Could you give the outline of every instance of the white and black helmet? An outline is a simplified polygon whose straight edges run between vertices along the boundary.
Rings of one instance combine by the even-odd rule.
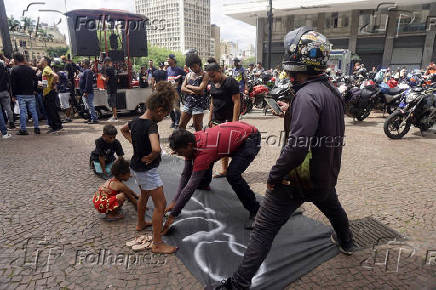
[[[285,53],[283,63],[283,70],[290,72],[305,72],[311,74],[319,74],[325,71],[329,58],[332,45],[330,43],[325,36],[315,31],[310,27],[303,26],[295,30],[291,31],[285,36],[284,41]]]

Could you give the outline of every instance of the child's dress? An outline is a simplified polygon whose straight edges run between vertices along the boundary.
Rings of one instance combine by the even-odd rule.
[[[119,207],[119,203],[117,199],[116,195],[119,194],[119,191],[112,190],[110,186],[113,181],[114,181],[112,177],[109,181],[109,182],[107,186],[105,186],[106,183],[100,186],[96,193],[94,194],[93,201],[95,208],[101,213],[108,213],[114,210]]]

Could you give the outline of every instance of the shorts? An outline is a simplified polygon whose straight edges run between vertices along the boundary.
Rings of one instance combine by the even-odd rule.
[[[158,172],[157,168],[153,168],[149,170],[142,172],[138,172],[131,169],[132,174],[135,179],[136,184],[143,190],[154,190],[164,185],[163,184],[163,183]]]
[[[60,103],[60,108],[62,109],[66,109],[70,108],[70,94],[69,92],[67,93],[60,93],[58,94]]]
[[[116,103],[117,93],[108,93],[108,97],[107,102],[108,100],[108,104],[112,109],[112,107],[116,107]]]
[[[204,112],[206,111],[199,107],[195,107],[187,106],[186,104],[182,107],[181,111],[187,113],[191,115],[195,115],[204,114]]]
[[[93,161],[94,167],[94,169],[95,173],[99,174],[103,174],[103,172],[100,162],[96,161]],[[106,164],[106,171],[110,176],[111,174],[112,162]]]

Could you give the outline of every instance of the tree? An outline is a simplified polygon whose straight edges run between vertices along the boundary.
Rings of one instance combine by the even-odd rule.
[[[0,0],[0,29],[3,46],[3,52],[6,57],[10,58],[12,55],[12,50],[13,50],[9,32],[8,20],[3,0]]]
[[[53,48],[49,48],[46,50],[48,54],[48,56],[52,58],[57,57],[59,57],[63,55],[66,55],[69,49],[68,47],[57,47]]]
[[[12,14],[11,17],[9,17],[7,21],[8,21],[8,26],[10,31],[16,31],[20,28],[20,24],[19,20],[14,19],[14,17]]]
[[[22,17],[21,20],[22,24],[23,23],[22,27],[24,32],[29,31],[31,33],[32,30],[35,25],[35,20],[34,20],[29,17]]]
[[[148,60],[153,60],[155,66],[157,66],[159,62],[163,62],[167,61],[168,57],[169,54],[173,54],[176,56],[177,64],[178,66],[183,67],[185,64],[185,58],[184,54],[178,51],[175,52],[169,49],[156,46],[148,44],[148,56],[146,57],[136,58],[135,60],[135,64],[140,66],[144,65],[148,65]]]
[[[247,59],[242,60],[242,64],[245,68],[246,67],[250,64],[255,64],[256,59],[253,55],[253,57],[245,58]]]

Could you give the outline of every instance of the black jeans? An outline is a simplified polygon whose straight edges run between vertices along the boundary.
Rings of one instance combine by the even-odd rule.
[[[49,94],[43,97],[44,99],[44,104],[50,127],[55,130],[58,130],[62,128],[62,124],[59,116],[57,107],[56,103],[57,95],[56,91],[52,90]]]
[[[273,241],[279,230],[288,220],[296,209],[304,203],[305,199],[290,186],[276,185],[272,193],[268,191],[262,204],[256,216],[255,225],[250,237],[250,241],[241,264],[232,277],[233,283],[245,287],[250,287],[251,281],[270,250]],[[349,224],[347,216],[338,199],[335,188],[314,192],[310,192],[311,200],[329,220],[335,231],[340,242],[343,243],[352,243],[352,234],[349,228]]]
[[[235,192],[245,208],[250,212],[250,216],[255,216],[260,206],[256,199],[255,194],[247,183],[243,178],[242,175],[257,155],[261,147],[261,136],[259,132],[257,132],[250,135],[238,149],[238,150],[230,155],[232,159],[227,170],[227,180]]]

